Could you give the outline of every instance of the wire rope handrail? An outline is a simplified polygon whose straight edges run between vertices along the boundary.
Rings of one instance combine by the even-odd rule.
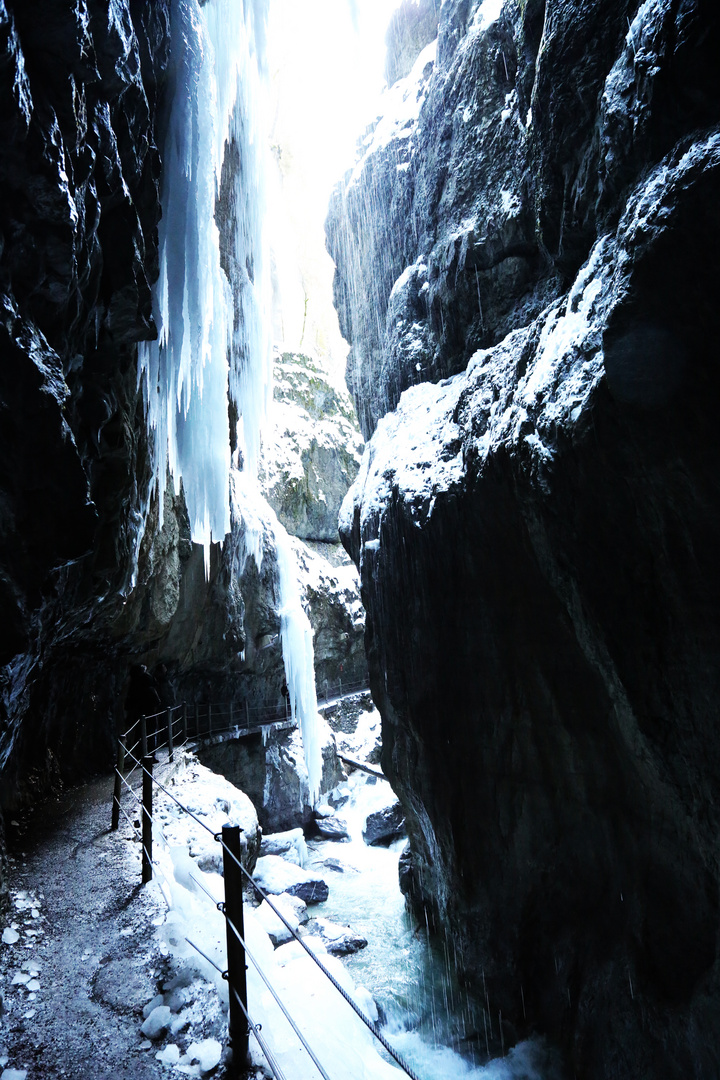
[[[148,721],[169,720],[170,727],[186,723],[197,725],[202,718],[210,719],[211,734],[220,734],[236,727],[241,728],[255,726],[259,729],[267,724],[281,723],[292,718],[289,702],[277,705],[250,705],[247,699],[241,702],[197,703],[191,706],[184,702],[179,705],[167,706],[158,711],[144,714],[133,721],[120,737],[127,739],[135,728],[147,726]],[[317,694],[318,707],[322,708],[332,699],[350,696],[369,690],[367,678],[349,683],[339,680],[331,684],[326,679],[319,684],[325,692]],[[238,722],[241,715],[245,716],[246,724]]]
[[[152,768],[128,751],[127,755],[144,774],[150,778],[151,786],[155,785],[185,813],[214,838],[220,845],[225,855],[236,864],[241,873],[258,895],[263,899],[285,927],[383,1047],[400,1068],[413,1080],[421,1080],[383,1034],[376,1023],[369,1018],[305,942],[259,884],[255,881],[238,856],[226,843],[222,833],[217,833],[196,814],[187,807],[162,783],[153,775]],[[191,874],[191,879],[202,890],[221,912],[231,930],[235,935],[301,1041],[324,1080],[329,1080],[326,1073],[287,1012],[246,947],[244,938],[226,912],[224,904],[219,904],[209,891]],[[230,989],[238,999],[248,1023],[255,1034],[255,1028],[243,1003],[231,984]],[[192,942],[187,939],[217,970],[222,970]],[[146,856],[150,865],[159,866],[145,847]],[[121,777],[137,801],[142,802],[132,787]],[[166,847],[171,846],[159,825],[159,830]],[[262,1043],[257,1040],[270,1065],[270,1060]],[[155,763],[153,759],[147,758],[151,765]],[[125,818],[130,820],[120,806]],[[150,820],[155,820],[150,812]],[[221,972],[226,978],[228,974]],[[274,1075],[282,1076],[281,1072]],[[132,826],[137,836],[137,830]]]

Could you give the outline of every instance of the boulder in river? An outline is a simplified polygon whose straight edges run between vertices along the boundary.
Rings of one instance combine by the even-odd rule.
[[[359,951],[367,946],[368,942],[363,936],[352,931],[350,927],[341,925],[323,918],[313,919],[310,927],[311,933],[319,934],[325,945],[328,953],[337,956],[346,956]]]
[[[329,816],[316,819],[315,824],[317,830],[321,837],[325,839],[344,842],[349,840],[349,836],[347,824],[343,819],[334,815]]]
[[[268,855],[258,859],[253,879],[266,893],[275,894],[286,892],[303,900],[306,904],[323,902],[328,898],[329,892],[328,886],[321,876],[286,861],[278,856]]]
[[[405,824],[404,813],[399,800],[391,805],[368,815],[363,832],[363,838],[368,845],[388,844],[405,834]]]

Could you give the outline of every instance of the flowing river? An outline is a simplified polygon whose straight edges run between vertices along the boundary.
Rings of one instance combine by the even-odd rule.
[[[351,773],[347,786],[349,798],[337,813],[346,821],[351,841],[309,840],[309,865],[323,874],[331,889],[326,903],[312,907],[312,916],[349,926],[368,940],[368,946],[345,960],[355,982],[369,990],[378,1005],[387,1036],[423,1080],[455,1080],[458,1076],[488,1080],[554,1080],[558,1075],[550,1054],[540,1041],[523,1042],[505,1057],[480,1065],[487,1058],[482,1004],[459,985],[451,951],[430,937],[407,912],[398,883],[398,862],[405,840],[397,840],[388,847],[365,845],[362,834],[367,815],[391,803],[394,797],[389,784],[357,771]]]

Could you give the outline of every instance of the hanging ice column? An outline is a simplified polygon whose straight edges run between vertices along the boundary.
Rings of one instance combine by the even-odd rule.
[[[277,584],[283,658],[292,716],[300,724],[309,784],[310,800],[313,805],[318,797],[322,775],[322,727],[324,722],[318,713],[314,669],[313,631],[302,604],[295,557],[288,534],[267,502],[261,496],[254,482],[246,473],[232,472],[233,518],[242,521],[242,528],[232,531],[237,543],[234,553],[235,573],[240,578],[247,561],[252,556],[259,571],[262,565],[266,539],[275,550],[277,563]]]
[[[263,189],[262,74],[267,0],[244,5],[236,0],[212,0],[202,8],[196,0],[173,0],[171,12],[170,111],[163,149],[162,216],[159,231],[160,274],[154,294],[154,312],[159,334],[157,341],[140,345],[139,362],[153,457],[153,492],[157,496],[161,521],[168,468],[177,494],[182,481],[193,541],[204,544],[207,564],[211,541],[221,541],[230,530],[229,494],[230,454],[228,392],[238,412],[238,446],[246,467],[253,468],[258,454],[260,428],[267,411],[271,389],[271,352],[269,334],[270,267],[265,264]],[[226,203],[235,213],[220,235],[215,213],[222,185]],[[230,147],[240,167],[222,166]],[[232,290],[223,264],[231,263]]]
[[[321,773],[320,724],[315,693],[312,630],[301,604],[292,549],[286,534],[254,487],[261,428],[268,411],[272,391],[270,271],[264,227],[264,156],[266,148],[263,77],[268,0],[212,0],[201,7],[197,0],[172,0],[168,98],[171,103],[163,149],[162,216],[159,231],[160,276],[154,294],[154,313],[159,333],[157,341],[140,346],[139,365],[153,459],[153,485],[161,521],[168,469],[177,494],[181,481],[190,520],[192,540],[204,545],[207,569],[211,541],[222,541],[230,530],[243,530],[246,553],[262,559],[256,528],[268,531],[276,548],[283,656],[292,710],[301,726],[312,801],[318,796]],[[231,469],[228,397],[236,405],[238,460],[245,472]],[[233,521],[230,514],[231,474],[234,480]]]

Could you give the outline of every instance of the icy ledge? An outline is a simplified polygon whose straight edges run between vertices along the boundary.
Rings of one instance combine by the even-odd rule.
[[[667,208],[706,170],[720,167],[720,135],[716,134],[661,164],[631,197],[616,234],[599,238],[568,294],[548,307],[533,324],[513,332],[494,348],[473,354],[464,372],[438,384],[424,383],[403,392],[396,410],[382,418],[365,449],[359,476],[342,504],[339,529],[350,541],[362,574],[364,559],[381,551],[381,521],[392,498],[399,498],[406,506],[419,529],[433,513],[436,499],[467,483],[468,474],[480,475],[491,457],[510,444],[540,488],[549,490],[559,437],[587,419],[591,399],[605,378],[621,401],[646,391],[629,375],[612,361],[606,371],[603,337],[614,311],[626,301],[638,252],[663,232]]]

